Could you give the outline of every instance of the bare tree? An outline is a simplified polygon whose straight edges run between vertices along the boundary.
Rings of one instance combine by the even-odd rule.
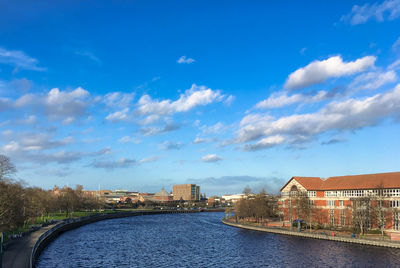
[[[246,186],[243,190],[243,194],[247,195],[246,196],[250,194],[251,194],[251,189],[247,184]]]
[[[353,198],[352,201],[352,219],[353,227],[360,230],[360,234],[364,234],[367,229],[369,228],[371,221],[371,198],[369,197],[359,197],[357,198]]]
[[[16,169],[14,165],[7,156],[3,155],[0,155],[0,180],[6,180],[11,179],[12,175],[13,175],[16,173]]]

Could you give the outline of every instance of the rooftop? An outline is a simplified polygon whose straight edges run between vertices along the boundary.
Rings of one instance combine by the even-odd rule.
[[[330,177],[326,179],[323,179],[319,177],[293,177],[280,189],[283,190],[288,183],[294,179],[304,187],[308,190],[340,190],[363,189],[392,188],[400,188],[400,172],[392,172],[390,173],[364,174],[362,175],[351,175],[334,177]]]

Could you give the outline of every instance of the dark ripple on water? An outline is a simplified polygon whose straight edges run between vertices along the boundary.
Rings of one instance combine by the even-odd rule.
[[[43,252],[38,260],[37,267],[187,267],[399,267],[400,250],[389,249],[294,237],[243,230],[227,226],[220,222],[225,213],[195,213],[193,214],[179,214],[151,215],[109,220],[98,222],[64,233],[49,245]]]

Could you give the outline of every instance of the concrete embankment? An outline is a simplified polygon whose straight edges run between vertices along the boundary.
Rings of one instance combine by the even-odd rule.
[[[371,240],[352,238],[341,237],[335,236],[331,236],[318,234],[303,232],[299,232],[287,230],[271,228],[237,223],[230,221],[226,219],[223,219],[222,222],[227,225],[239,228],[257,231],[286,235],[301,237],[316,239],[320,239],[327,240],[342,242],[358,244],[374,246],[394,248],[400,248],[400,243],[398,242],[381,241],[377,240]]]
[[[163,214],[194,213],[202,211],[197,210],[153,210],[151,211],[120,211],[112,213],[99,214],[91,216],[64,220],[57,223],[57,224],[42,228],[28,235],[13,241],[12,246],[8,247],[4,253],[2,263],[2,268],[10,267],[17,268],[22,268],[35,267],[35,262],[45,247],[53,240],[62,233],[79,227],[88,224],[103,220],[137,216],[144,215]],[[218,212],[222,210],[215,209],[217,210],[207,210],[204,212]]]

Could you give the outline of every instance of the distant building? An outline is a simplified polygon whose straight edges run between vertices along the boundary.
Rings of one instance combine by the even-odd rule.
[[[154,195],[152,198],[153,198],[155,202],[166,202],[173,201],[173,198],[163,187],[162,190],[155,194]]]
[[[246,198],[246,195],[244,194],[234,194],[232,195],[223,195],[222,198],[223,199],[228,202],[236,203],[237,201],[241,199]]]
[[[199,201],[200,199],[200,187],[195,184],[185,184],[181,185],[173,185],[173,200],[180,200],[182,199],[186,201]]]
[[[207,204],[208,206],[219,205],[221,201],[221,197],[216,196],[212,196],[207,199]]]

